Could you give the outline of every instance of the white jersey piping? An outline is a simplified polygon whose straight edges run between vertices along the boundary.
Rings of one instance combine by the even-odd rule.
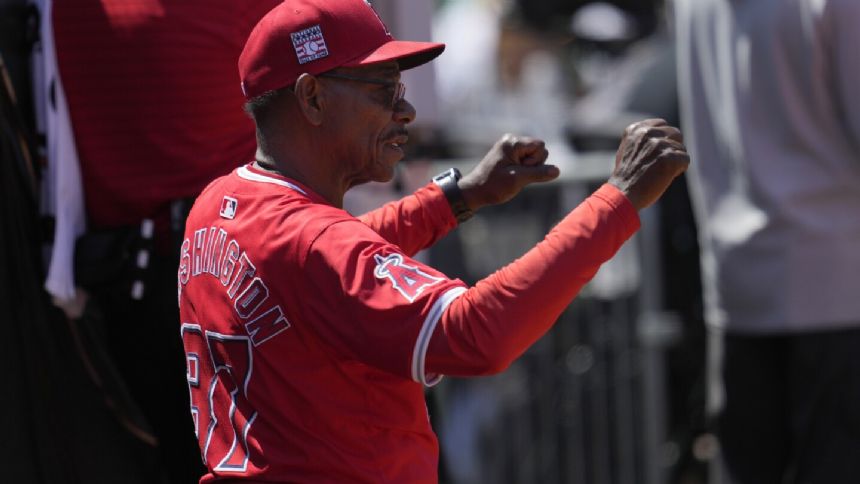
[[[308,195],[303,189],[292,183],[273,177],[253,172],[247,168],[247,166],[238,167],[237,175],[241,178],[251,181],[273,184],[293,189],[305,195]]]
[[[456,287],[449,290],[436,300],[425,320],[420,331],[414,347],[412,362],[412,379],[428,387],[434,386],[442,379],[443,375],[427,375],[425,372],[425,360],[427,351],[431,337],[436,326],[442,315],[452,301],[464,293],[467,289],[463,287]]]

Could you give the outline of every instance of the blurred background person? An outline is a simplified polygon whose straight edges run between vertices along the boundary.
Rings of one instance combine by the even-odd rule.
[[[248,34],[261,16],[276,4],[276,0],[159,2],[155,0],[59,0],[42,20],[52,24],[59,82],[49,87],[48,98],[65,93],[73,140],[63,149],[64,159],[48,159],[48,165],[78,161],[83,203],[74,199],[70,175],[78,168],[60,165],[52,169],[66,174],[47,178],[52,189],[46,190],[57,215],[57,235],[46,287],[87,336],[89,356],[119,420],[141,445],[134,451],[152,463],[147,482],[195,483],[203,472],[190,418],[176,302],[176,269],[179,257],[175,236],[182,233],[186,213],[195,196],[212,179],[253,158],[255,147],[254,126],[242,111],[243,100],[235,65]],[[69,213],[62,208],[77,204],[84,213]],[[74,241],[74,235],[84,227],[85,231]]]
[[[860,361],[855,354],[860,342],[860,100],[855,93],[860,82],[860,3],[852,0],[675,0],[680,93],[685,139],[696,162],[690,171],[691,191],[699,226],[709,343],[708,411],[713,417],[728,473],[724,477],[716,467],[710,482],[767,483],[857,483],[860,468]]]

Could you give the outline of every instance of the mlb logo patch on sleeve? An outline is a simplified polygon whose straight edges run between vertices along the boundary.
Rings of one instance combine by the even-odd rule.
[[[228,196],[224,196],[222,202],[220,210],[220,217],[228,219],[234,219],[235,217],[238,206],[238,201],[234,198]]]
[[[329,55],[325,41],[319,25],[316,25],[301,31],[290,33],[291,39],[300,65],[311,61],[325,57]]]

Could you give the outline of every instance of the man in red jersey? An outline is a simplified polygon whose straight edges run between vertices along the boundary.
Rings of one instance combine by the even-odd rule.
[[[78,157],[85,200],[88,234],[78,240],[74,282],[90,293],[86,312],[76,326],[93,335],[87,341],[105,342],[89,354],[100,388],[107,389],[110,408],[133,437],[113,444],[116,449],[132,448],[141,463],[140,481],[181,484],[196,481],[202,471],[186,411],[187,389],[181,374],[184,356],[175,332],[178,319],[173,284],[183,221],[182,201],[195,197],[214,176],[227,173],[254,155],[254,124],[240,111],[244,101],[234,65],[253,26],[280,0],[185,0],[173,3],[154,0],[56,0],[43,23],[52,22],[61,84],[50,86],[50,93],[66,94]],[[61,188],[56,195],[61,205],[70,194]],[[118,477],[113,482],[129,482]]]
[[[533,250],[470,288],[411,257],[435,242],[480,207],[509,200],[527,184],[555,179],[559,169],[545,163],[548,154],[540,140],[505,135],[469,175],[449,171],[413,194],[356,219],[341,208],[344,192],[362,182],[390,180],[408,139],[407,126],[417,114],[405,98],[399,72],[432,60],[444,50],[444,44],[396,41],[364,0],[295,0],[276,7],[256,25],[239,60],[239,70],[248,109],[257,124],[257,159],[210,184],[196,201],[187,222],[178,275],[179,300],[193,419],[207,472],[200,482],[436,482],[439,445],[428,420],[422,392],[445,375],[479,375],[500,372],[548,330],[579,290],[639,227],[637,210],[653,203],[689,163],[679,132],[658,119],[638,123],[626,130],[610,181],[569,214]]]

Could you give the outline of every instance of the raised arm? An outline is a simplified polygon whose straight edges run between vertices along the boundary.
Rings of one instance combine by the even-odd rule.
[[[469,375],[492,373],[503,370],[548,330],[582,287],[640,226],[636,211],[652,204],[659,198],[674,178],[686,170],[689,160],[679,131],[660,120],[648,120],[633,125],[626,130],[617,154],[615,168],[607,184],[568,215],[538,244],[519,259],[479,282],[448,306],[430,340],[422,379],[436,374]]]
[[[528,184],[548,181],[557,177],[559,172],[557,167],[545,164],[547,152],[542,141],[526,137],[518,137],[508,134],[498,140],[481,161],[457,183],[460,193],[453,196],[461,197],[470,210],[474,212],[487,205],[499,204],[510,200]],[[358,218],[389,242],[398,246],[410,256],[438,241],[457,225],[450,204],[442,190],[433,182],[413,194],[385,205]]]
[[[689,160],[678,130],[659,120],[650,120],[632,125],[626,131],[616,157],[616,164],[609,181],[568,215],[544,239],[517,260],[469,288],[421,262],[413,260],[376,234],[369,236],[360,232],[368,228],[353,219],[327,225],[319,235],[315,235],[302,270],[313,287],[341,286],[341,291],[318,291],[321,296],[306,303],[323,316],[320,322],[339,321],[338,314],[350,314],[356,324],[321,324],[315,328],[339,353],[431,386],[442,375],[479,375],[502,371],[553,325],[560,314],[601,266],[640,227],[637,211],[657,201],[673,179],[686,170]],[[526,158],[540,150],[530,149],[512,150]],[[521,144],[535,146],[532,140]],[[509,173],[521,170],[511,166]]]

